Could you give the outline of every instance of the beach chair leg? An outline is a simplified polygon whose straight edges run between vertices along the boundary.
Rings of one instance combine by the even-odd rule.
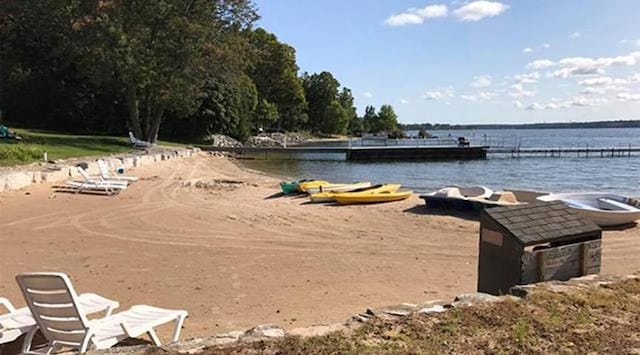
[[[160,340],[155,331],[152,327],[147,333],[153,342],[155,346],[160,346],[162,345]]]
[[[179,340],[179,336],[185,319],[185,316],[181,315],[176,319],[176,323],[171,340],[172,344],[173,342],[177,342]]]
[[[22,353],[30,353],[32,344],[34,335],[38,328],[37,326],[33,326],[32,329],[28,331],[25,337],[22,347]]]

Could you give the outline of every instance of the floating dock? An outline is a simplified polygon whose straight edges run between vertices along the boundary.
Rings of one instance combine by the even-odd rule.
[[[325,153],[344,154],[345,159],[351,161],[408,161],[431,160],[463,160],[486,159],[487,155],[487,147],[477,146],[468,146],[464,147],[456,146],[368,146],[346,147],[311,147],[307,146],[301,147],[292,146],[288,147],[271,147],[267,148],[247,147],[221,147],[199,146],[204,151],[230,152],[241,154],[248,154],[259,155],[264,154],[265,159],[269,159],[269,154],[273,157],[278,156],[284,156],[294,160],[293,156],[308,154]]]

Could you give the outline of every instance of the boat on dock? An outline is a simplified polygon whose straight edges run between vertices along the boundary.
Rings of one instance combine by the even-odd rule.
[[[568,193],[552,194],[536,198],[540,201],[548,202],[553,201],[561,201],[569,207],[586,218],[603,227],[617,226],[631,224],[640,220],[640,201],[636,199],[609,193],[593,192],[587,192],[583,193]]]

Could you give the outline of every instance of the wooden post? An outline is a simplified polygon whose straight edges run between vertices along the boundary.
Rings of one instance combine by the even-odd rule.
[[[588,252],[587,245],[586,243],[582,243],[580,249],[580,272],[583,277],[587,274],[588,264]]]
[[[538,264],[537,266],[538,282],[542,282],[545,281],[545,277],[544,272],[546,260],[546,255],[543,251],[539,251],[537,257]]]

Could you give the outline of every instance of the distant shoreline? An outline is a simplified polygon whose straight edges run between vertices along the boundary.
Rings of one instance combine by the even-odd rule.
[[[587,128],[640,128],[640,120],[619,120],[615,121],[574,122],[542,123],[518,124],[443,124],[437,123],[433,124],[429,123],[415,124],[401,124],[400,127],[403,130],[463,130],[486,129],[564,129]]]

